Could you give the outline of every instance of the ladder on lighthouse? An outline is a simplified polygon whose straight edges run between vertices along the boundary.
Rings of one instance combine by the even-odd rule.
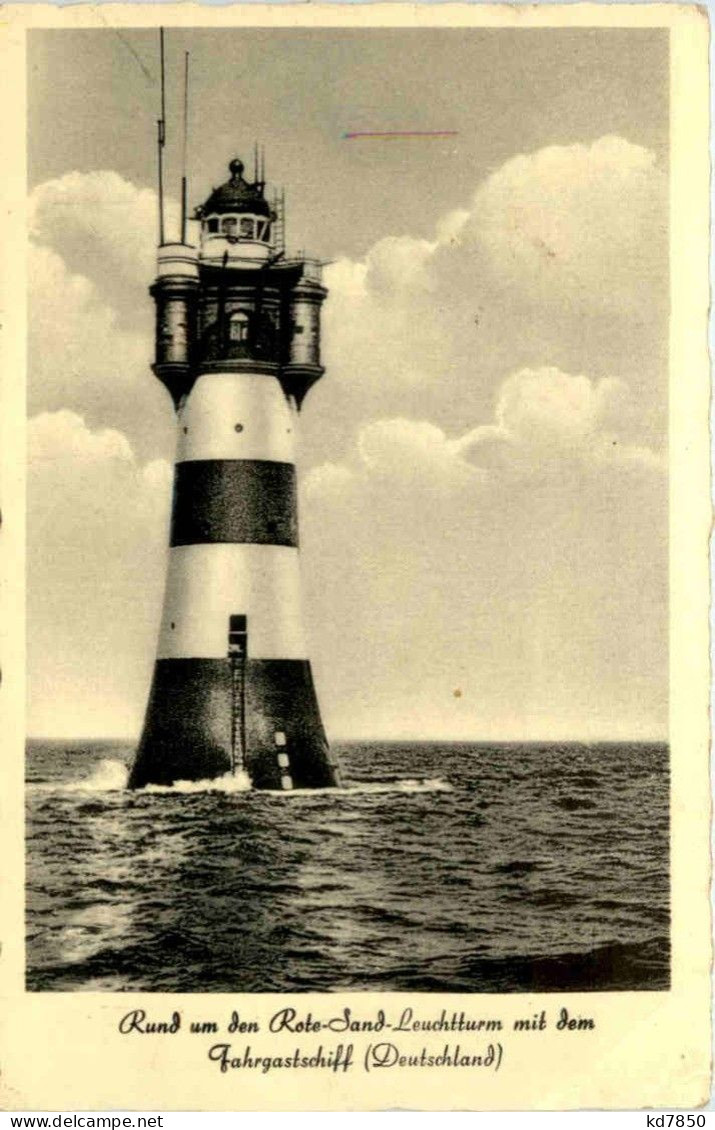
[[[247,647],[247,616],[238,614],[229,616],[228,652],[231,674],[231,770],[233,774],[246,771],[246,669]]]
[[[274,256],[285,255],[285,191],[283,188],[280,193],[275,192],[273,200],[273,211],[276,217],[273,223],[273,240]]]

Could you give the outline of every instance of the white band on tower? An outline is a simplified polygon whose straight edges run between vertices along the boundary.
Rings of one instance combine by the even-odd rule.
[[[305,659],[307,654],[302,623],[299,556],[297,548],[259,544],[211,544],[176,546],[171,550],[158,652],[158,658],[226,658],[228,616],[238,610],[247,615],[250,631],[248,637],[248,657],[260,659]]]
[[[176,461],[213,460],[260,460],[295,463],[297,415],[274,376],[243,371],[206,373],[199,376],[179,414],[179,437]]]

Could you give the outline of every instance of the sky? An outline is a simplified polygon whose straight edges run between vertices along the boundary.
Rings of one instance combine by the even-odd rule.
[[[255,138],[266,145],[268,180],[286,189],[288,243],[327,260],[322,339],[326,375],[308,396],[302,415],[300,512],[303,579],[310,652],[328,736],[473,740],[665,738],[667,732],[668,44],[666,32],[634,30],[408,30],[176,29],[167,33],[168,95],[167,184],[178,188],[180,79],[184,50],[191,51],[190,201],[196,205],[223,179],[231,156],[250,158]],[[136,736],[141,724],[153,664],[166,561],[175,420],[168,395],[151,373],[154,313],[149,295],[156,241],[155,136],[158,101],[157,31],[42,31],[30,32],[28,170],[30,229],[28,568],[29,731],[42,736]],[[349,131],[453,131],[444,138],[347,139]]]

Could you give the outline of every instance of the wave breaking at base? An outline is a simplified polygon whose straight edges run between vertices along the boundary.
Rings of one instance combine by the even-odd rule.
[[[339,786],[315,789],[277,790],[260,790],[264,795],[289,799],[306,798],[317,795],[362,795],[400,793],[410,794],[451,791],[453,786],[444,778],[404,778],[384,781],[357,782]],[[78,793],[82,794],[124,792],[128,790],[129,768],[123,761],[104,759],[98,763],[91,774],[79,780],[64,782],[36,782],[27,787],[32,792]],[[247,773],[240,771],[235,774],[229,773],[217,778],[197,780],[179,780],[170,785],[151,784],[135,791],[136,795],[178,795],[216,792],[226,794],[256,792]]]
[[[142,794],[185,794],[209,792],[218,792],[228,794],[244,792],[252,790],[252,784],[248,774],[242,771],[233,774],[229,773],[217,778],[197,780],[179,780],[169,785],[160,785],[150,784],[137,791]]]

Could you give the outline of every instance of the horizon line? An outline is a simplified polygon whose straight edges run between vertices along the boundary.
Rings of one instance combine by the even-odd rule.
[[[346,736],[333,738],[328,744],[373,742],[435,744],[468,744],[479,745],[502,744],[538,744],[553,743],[586,745],[631,743],[636,744],[669,744],[670,736],[630,737],[537,737],[531,736],[496,738],[498,737],[421,737],[408,735],[397,737],[378,736],[350,737]],[[36,742],[42,741],[55,742],[104,742],[139,743],[139,736],[110,735],[106,736],[95,735],[81,736],[45,735],[27,734],[24,740]]]

